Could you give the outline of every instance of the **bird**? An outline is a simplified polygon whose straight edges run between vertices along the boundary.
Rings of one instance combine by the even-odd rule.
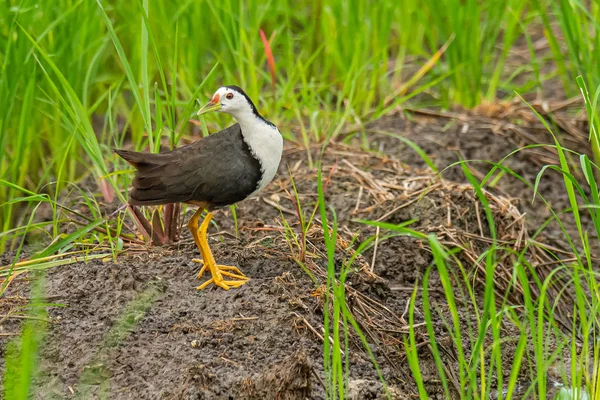
[[[237,288],[250,280],[238,267],[217,264],[207,240],[207,230],[216,210],[237,203],[254,195],[266,186],[274,177],[278,169],[283,150],[283,138],[277,127],[261,115],[248,95],[238,85],[220,86],[207,104],[196,113],[200,115],[214,111],[227,113],[235,119],[237,123],[185,146],[163,153],[150,153],[119,149],[114,151],[136,169],[128,201],[130,205],[149,206],[183,203],[199,207],[188,222],[188,227],[200,252],[202,259],[193,259],[194,262],[203,264],[197,276],[199,280],[207,269],[213,276],[195,289],[201,290],[213,283],[223,289]],[[206,215],[200,224],[200,217],[206,209]]]

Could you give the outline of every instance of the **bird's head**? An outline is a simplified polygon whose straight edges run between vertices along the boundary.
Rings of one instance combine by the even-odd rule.
[[[253,113],[257,114],[257,111],[253,103],[242,89],[236,86],[225,86],[219,88],[212,97],[211,101],[199,110],[197,114],[198,115],[213,111],[225,112],[235,117],[245,114]]]

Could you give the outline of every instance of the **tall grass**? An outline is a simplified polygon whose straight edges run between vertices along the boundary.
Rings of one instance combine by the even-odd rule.
[[[548,39],[565,91],[569,95],[575,95],[578,86],[572,84],[578,75],[582,75],[586,82],[592,87],[598,87],[600,83],[600,67],[596,61],[600,56],[600,26],[599,22],[600,12],[600,5],[596,2],[587,2],[576,0],[535,0],[535,4],[543,22],[545,35]],[[559,30],[553,25],[557,21]]]
[[[58,190],[90,171],[89,161],[106,198],[128,183],[107,175],[111,164],[110,148],[122,146],[126,138],[135,148],[157,151],[164,136],[171,148],[191,129],[187,122],[197,98],[204,99],[220,85],[236,83],[245,88],[261,109],[269,108],[268,117],[278,122],[283,118],[293,121],[310,118],[315,110],[321,110],[322,116],[310,134],[318,140],[331,135],[340,123],[336,119],[363,114],[379,101],[387,83],[388,61],[397,55],[398,37],[408,38],[393,21],[400,9],[391,2],[384,8],[368,8],[359,2],[354,5],[364,12],[359,14],[343,2],[311,2],[299,7],[291,3],[221,1],[176,3],[139,1],[115,3],[58,0],[50,7],[39,7],[36,1],[10,1],[0,4],[0,18],[6,22],[7,30],[0,38],[2,73],[0,90],[0,178],[37,193],[49,182],[56,182]],[[259,33],[261,28],[270,36],[278,70],[277,95],[263,89],[269,80]],[[14,188],[0,187],[0,224],[4,231],[21,222],[15,204],[5,205],[5,200],[21,195]],[[371,21],[361,35],[355,35],[354,26],[366,19]],[[221,127],[228,120],[219,116],[210,116]],[[288,139],[295,139],[295,132],[282,128]],[[339,113],[350,99],[349,113]],[[365,97],[357,88],[369,89]]]
[[[107,174],[123,165],[111,155],[110,149],[125,145],[157,152],[161,144],[171,148],[194,131],[188,121],[197,98],[203,101],[221,84],[236,83],[243,87],[270,119],[279,124],[286,138],[303,142],[306,146],[337,137],[349,123],[360,123],[381,115],[418,94],[428,104],[475,106],[483,100],[494,100],[498,89],[509,84],[504,65],[513,44],[535,15],[522,0],[418,2],[414,0],[378,1],[372,6],[360,1],[314,0],[298,3],[289,2],[191,1],[182,3],[140,0],[123,2],[57,0],[47,7],[34,0],[12,0],[0,3],[0,20],[4,22],[0,43],[0,178],[36,193],[46,191],[48,182],[58,191],[92,171],[107,201],[129,184],[125,176]],[[6,200],[23,194],[13,187],[0,186],[0,225],[4,231],[23,222],[23,204],[6,204]],[[266,89],[271,81],[260,33],[261,28],[270,42],[277,70],[275,92]],[[207,120],[212,129],[230,123],[226,116],[213,115]],[[0,239],[0,251],[5,249],[5,239]]]
[[[448,102],[444,105],[451,106],[449,102],[469,108],[476,106],[483,100],[492,101],[496,99],[497,91],[501,86],[501,80],[506,78],[504,69],[506,59],[512,46],[521,33],[521,22],[525,15],[527,0],[503,0],[482,2],[475,0],[446,0],[442,1],[427,1],[425,7],[419,7],[424,16],[420,18],[429,24],[426,34],[426,41],[432,50],[454,36],[453,41],[446,52],[444,68],[448,68],[451,72],[449,85],[442,86],[442,90],[448,91],[444,97]],[[500,47],[499,52],[494,48]]]
[[[536,266],[531,264],[524,251],[519,254],[513,267],[513,279],[523,288],[522,303],[516,306],[507,303],[495,293],[494,271],[498,252],[506,251],[494,241],[480,259],[485,266],[486,281],[483,287],[476,288],[468,268],[462,265],[454,249],[444,247],[436,237],[413,232],[401,226],[395,227],[388,224],[372,223],[426,241],[433,256],[433,261],[411,296],[409,311],[409,334],[404,343],[407,359],[421,399],[430,396],[423,384],[423,362],[420,357],[420,344],[416,342],[415,314],[418,309],[424,318],[427,329],[426,336],[446,398],[485,399],[498,397],[504,399],[527,398],[545,398],[572,399],[599,398],[598,374],[600,369],[600,346],[596,338],[600,328],[599,311],[598,277],[590,258],[599,234],[595,221],[593,231],[589,233],[582,228],[580,238],[567,237],[576,259],[557,263],[555,269],[543,279],[537,276]],[[567,191],[579,198],[562,218],[573,218],[578,226],[582,221],[582,213],[589,213],[590,220],[596,219],[599,203],[584,196],[579,182],[573,181],[573,175],[565,170],[561,155],[561,167],[552,168],[565,176]],[[567,299],[562,296],[555,297],[548,292],[558,274],[568,279],[566,290],[573,294],[572,324],[566,327],[556,314],[556,307]],[[432,300],[432,275],[441,282],[445,299],[442,307]],[[598,193],[593,174],[588,171],[586,175],[595,197]],[[587,157],[581,156],[582,169],[596,169]],[[479,192],[482,184],[470,176],[475,192]],[[479,194],[491,226],[489,207]],[[439,345],[440,339],[450,338],[450,345],[445,342],[443,351]],[[551,220],[561,219],[561,213],[555,212]],[[447,357],[449,345],[455,357]],[[543,225],[535,236],[541,234],[547,224]],[[504,336],[506,331],[517,332],[510,336]],[[558,145],[563,155],[566,150]],[[559,373],[550,374],[551,368]]]
[[[32,286],[31,301],[25,312],[26,321],[23,325],[21,336],[8,342],[6,347],[5,366],[3,381],[3,394],[5,399],[13,399],[24,400],[33,396],[33,384],[38,372],[38,355],[47,327],[47,313],[46,309],[48,305],[43,302],[44,284],[43,278],[38,278]]]
[[[116,250],[122,222],[110,225],[99,204],[115,197],[124,202],[123,189],[130,183],[126,174],[112,172],[124,166],[111,152],[112,147],[130,146],[155,152],[201,134],[188,122],[197,98],[204,100],[220,85],[235,83],[243,86],[267,117],[279,125],[287,140],[302,142],[306,147],[336,138],[348,125],[362,125],[370,118],[381,116],[419,94],[421,104],[470,107],[496,99],[499,90],[509,88],[516,72],[506,71],[506,61],[515,42],[523,34],[532,50],[528,29],[531,22],[543,24],[556,68],[568,96],[583,91],[596,163],[581,154],[579,176],[567,162],[568,151],[555,142],[561,165],[544,168],[543,173],[558,172],[564,176],[564,187],[570,203],[568,215],[576,221],[577,237],[567,237],[577,260],[557,266],[557,272],[569,274],[575,293],[572,334],[565,334],[553,316],[554,299],[547,298],[549,280],[534,283],[526,272],[534,269],[520,256],[513,279],[526,289],[532,283],[539,285],[540,297],[525,291],[522,313],[508,306],[497,307],[492,282],[487,282],[482,300],[476,299],[465,269],[452,270],[458,260],[435,239],[399,228],[428,242],[435,260],[424,280],[422,300],[437,371],[447,397],[455,395],[436,342],[433,324],[436,309],[428,296],[428,278],[435,269],[440,276],[449,308],[445,325],[458,354],[459,396],[489,398],[494,378],[508,400],[517,396],[517,382],[527,369],[532,382],[525,395],[545,396],[549,392],[545,372],[565,353],[571,355],[562,381],[578,390],[585,387],[592,396],[599,396],[600,349],[595,337],[598,331],[598,287],[591,242],[600,234],[599,198],[597,181],[600,150],[598,107],[599,91],[587,91],[600,85],[598,3],[573,0],[510,0],[376,1],[372,4],[357,0],[266,1],[192,1],[182,2],[137,0],[130,2],[56,0],[49,4],[33,0],[11,0],[0,2],[0,253],[19,244],[29,230],[49,227],[44,222],[34,223],[31,217],[41,201],[50,205],[53,220],[49,229],[53,242],[39,252],[33,263],[72,250],[72,242],[101,231],[93,240],[108,240]],[[345,308],[344,269],[339,275],[331,252],[335,250],[336,221],[329,222],[320,184],[320,212],[328,253],[328,306],[333,309],[332,319],[324,321],[335,340],[332,347],[325,341],[325,363],[331,397],[344,397],[348,374],[342,352],[350,326],[360,332]],[[92,216],[72,233],[60,236],[60,223],[73,211],[62,205],[63,190],[91,172],[102,196],[95,197],[82,190],[82,198]],[[420,396],[425,396],[414,328],[404,344]],[[505,346],[498,327],[508,323],[519,331],[509,372],[500,360]],[[271,81],[259,31],[263,29],[269,41],[277,67],[275,91],[266,90]],[[475,320],[468,333],[459,330],[458,296],[469,305]],[[202,134],[230,123],[226,116],[212,115],[201,122]],[[482,257],[488,276],[493,276],[498,248],[494,243]],[[487,183],[477,181],[465,171],[487,213],[491,233],[495,229],[480,189]],[[13,358],[23,365],[25,382],[30,382],[32,352]],[[541,78],[539,62],[533,49],[531,67],[536,85]],[[1,271],[4,277],[31,264],[16,264]],[[36,346],[36,337],[24,333],[21,346]],[[594,231],[587,232],[581,219],[588,212]],[[417,291],[412,297],[409,319],[414,322]],[[28,384],[17,383],[18,392],[27,395]],[[464,285],[464,292],[455,293],[454,281]],[[65,261],[51,261],[33,265],[56,265]]]
[[[413,236],[427,242],[433,256],[433,262],[412,293],[409,311],[410,330],[404,344],[408,362],[421,399],[429,396],[423,382],[422,362],[414,328],[416,311],[420,309],[427,327],[427,339],[446,398],[488,399],[497,396],[504,399],[525,398],[541,398],[574,399],[599,398],[600,346],[598,342],[600,298],[594,250],[598,248],[600,233],[600,202],[597,179],[598,167],[586,154],[578,154],[563,147],[544,118],[531,108],[555,140],[552,146],[558,153],[559,164],[543,166],[534,182],[530,182],[502,165],[506,158],[499,162],[480,182],[468,171],[467,160],[459,163],[484,210],[492,240],[478,261],[485,265],[485,286],[478,288],[474,287],[472,275],[456,255],[456,250],[441,245],[436,237],[412,231],[404,227],[381,223],[369,224]],[[496,240],[495,221],[482,189],[499,169],[529,185],[537,201],[550,205],[536,190],[544,174],[557,173],[563,177],[564,190],[570,206],[565,210],[550,210],[552,215],[531,238],[531,242],[517,255],[513,268],[513,285],[518,283],[523,291],[521,305],[511,305],[495,293],[494,273],[500,252],[507,252]],[[556,260],[555,268],[542,279],[526,253],[531,246],[538,246],[535,239],[544,233],[549,223],[556,223],[575,257],[561,261],[559,254],[553,255]],[[434,274],[441,283],[445,299],[441,308],[433,301],[430,288]],[[449,337],[456,362],[446,357],[448,346],[444,352],[439,347],[440,329]],[[572,309],[570,325],[560,318],[556,308],[567,300]],[[567,283],[557,297],[550,290],[559,274]],[[573,221],[576,230],[574,234],[566,228],[565,220]],[[502,336],[506,329],[517,333],[508,337]],[[579,164],[573,164],[568,158],[579,158]],[[507,351],[512,355],[506,363]],[[551,369],[560,372],[550,375]]]
[[[324,240],[327,252],[327,274],[325,288],[324,313],[324,330],[326,334],[324,342],[324,372],[327,386],[325,388],[327,399],[345,399],[350,377],[349,344],[349,337],[351,330],[359,337],[365,349],[368,353],[382,383],[387,398],[392,399],[381,371],[364,333],[351,312],[346,301],[346,281],[356,257],[362,253],[368,245],[368,241],[359,246],[350,259],[343,262],[339,268],[335,259],[338,236],[338,223],[334,208],[329,208],[332,218],[330,225],[326,204],[321,169],[318,170],[318,203]],[[327,338],[331,333],[332,344]]]

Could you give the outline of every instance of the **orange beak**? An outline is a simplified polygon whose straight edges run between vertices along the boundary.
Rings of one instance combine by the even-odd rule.
[[[203,107],[198,111],[197,115],[199,115],[212,111],[216,111],[220,109],[221,107],[220,100],[220,96],[219,94],[215,94],[211,101]]]

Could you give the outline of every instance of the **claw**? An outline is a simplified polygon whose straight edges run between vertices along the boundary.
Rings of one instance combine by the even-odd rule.
[[[209,280],[205,282],[201,285],[197,287],[198,290],[202,290],[211,283],[213,283],[218,286],[228,291],[230,287],[238,287],[242,285],[247,282],[249,278],[242,274],[238,274],[228,271],[238,271],[240,270],[236,267],[217,265],[209,265],[212,276]],[[204,264],[202,268],[198,274],[198,278],[200,278],[208,266]],[[224,280],[222,276],[238,279],[234,281],[232,280]]]
[[[229,290],[231,287],[236,288],[244,284],[248,281],[248,279],[244,280],[233,281],[219,280],[215,280],[215,278],[211,278],[196,288],[197,290],[201,290],[208,286],[209,284],[213,283],[217,286],[221,287],[225,290]]]

